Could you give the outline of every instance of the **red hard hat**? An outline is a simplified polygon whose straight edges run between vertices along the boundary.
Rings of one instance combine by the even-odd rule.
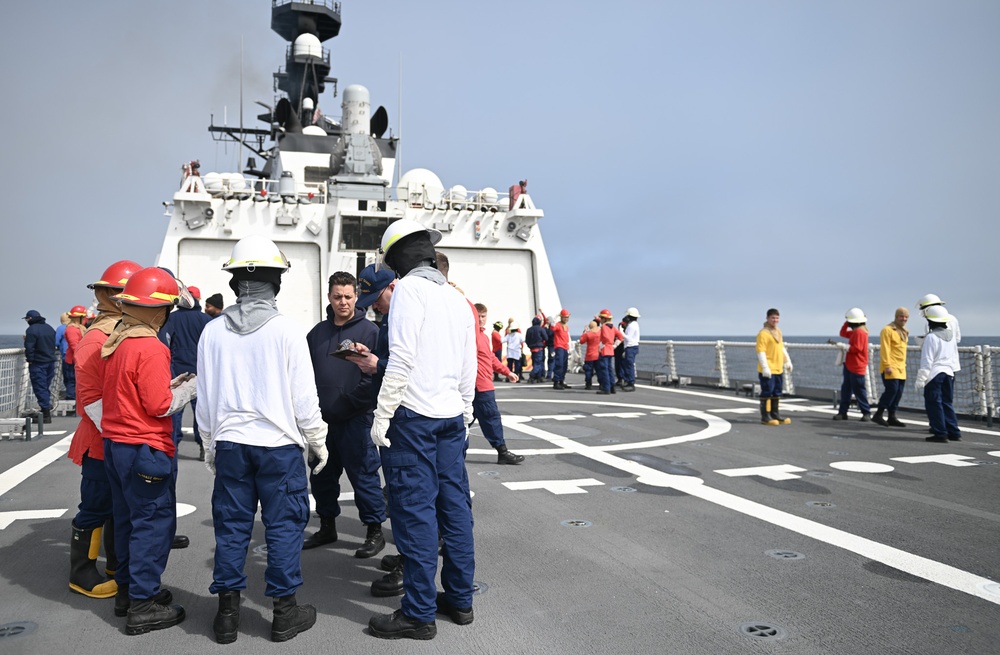
[[[113,264],[106,269],[99,281],[88,285],[88,288],[103,287],[115,289],[123,289],[131,275],[142,269],[142,266],[130,260],[121,260]]]
[[[610,319],[614,317],[613,316],[609,309],[602,309],[599,315],[602,318],[606,318]]]
[[[194,298],[200,300],[201,298],[201,293],[199,288],[195,286],[188,286],[187,288],[188,290]]]
[[[81,305],[77,305],[72,307],[68,313],[72,317],[81,317],[86,316],[87,311],[85,307]]]
[[[112,297],[111,299],[127,304],[151,307],[170,306],[177,303],[179,294],[179,288],[174,278],[164,269],[156,267],[142,268],[130,277],[122,292]]]
[[[568,317],[570,316],[570,312],[566,309],[562,309],[560,313],[561,318],[562,317]]]

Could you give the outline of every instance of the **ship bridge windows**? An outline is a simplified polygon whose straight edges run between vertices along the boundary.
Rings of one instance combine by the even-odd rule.
[[[342,250],[371,251],[377,252],[381,244],[382,236],[392,219],[387,216],[358,216],[342,215],[340,238]]]

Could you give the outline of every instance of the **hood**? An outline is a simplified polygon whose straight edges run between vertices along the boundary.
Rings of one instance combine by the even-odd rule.
[[[366,318],[366,311],[356,307],[354,316],[348,320],[345,324],[339,327],[343,328],[356,323]],[[328,304],[326,308],[326,314],[327,318],[332,324],[334,321],[334,313],[331,305]]]

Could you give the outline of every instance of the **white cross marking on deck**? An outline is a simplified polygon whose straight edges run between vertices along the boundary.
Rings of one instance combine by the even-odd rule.
[[[587,493],[582,487],[587,486],[602,486],[605,484],[595,479],[580,479],[576,480],[559,480],[537,481],[530,481],[503,483],[504,486],[513,491],[525,490],[544,489],[556,495]]]
[[[715,472],[728,477],[757,476],[776,481],[796,479],[802,477],[793,473],[804,472],[807,470],[805,469],[785,464],[779,465],[717,470]]]
[[[16,520],[20,519],[24,520],[29,519],[58,518],[62,516],[68,509],[56,509],[54,510],[28,510],[0,512],[0,530],[6,529]]]
[[[58,460],[65,456],[68,451],[72,438],[72,434],[0,474],[0,495],[4,495],[19,484],[53,462]]]
[[[890,460],[913,464],[928,463],[936,463],[949,466],[960,467],[977,466],[977,464],[964,460],[972,460],[973,458],[968,456],[953,454],[939,454],[935,455],[890,458]]]
[[[645,412],[609,412],[605,413],[596,413],[592,414],[593,417],[612,418],[635,418],[644,416]]]
[[[531,417],[534,420],[545,420],[566,421],[582,419],[587,417],[581,414],[573,414],[571,415],[540,415]]]

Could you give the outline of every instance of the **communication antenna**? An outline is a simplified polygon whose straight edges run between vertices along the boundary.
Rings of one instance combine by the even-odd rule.
[[[402,73],[403,65],[402,54],[400,50],[399,59],[398,86],[397,133],[397,147],[396,154],[395,177],[396,175],[395,187],[398,188],[401,174],[402,165],[401,161],[402,135],[401,121],[402,117]]]
[[[243,98],[244,90],[243,86],[244,76],[244,35],[241,34],[240,67],[240,93],[239,104],[240,126],[240,134],[242,139],[244,134],[243,113]],[[235,150],[236,163],[235,170],[240,171],[239,163],[242,152],[238,146]]]

